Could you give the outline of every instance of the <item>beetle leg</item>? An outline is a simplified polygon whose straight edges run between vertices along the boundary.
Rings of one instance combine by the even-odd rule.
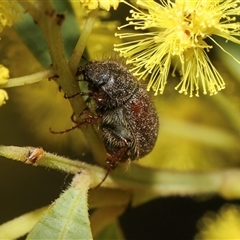
[[[92,124],[100,120],[102,116],[101,114],[95,115],[91,114],[87,106],[82,112],[80,115],[81,116],[87,115],[85,118],[84,116],[81,122],[79,122],[74,119],[75,114],[74,113],[71,115],[71,119],[74,124],[75,122],[75,125],[70,128],[66,129],[62,131],[53,131],[50,127],[49,129],[51,133],[56,134],[61,134],[72,131],[73,130],[81,126],[86,125]]]

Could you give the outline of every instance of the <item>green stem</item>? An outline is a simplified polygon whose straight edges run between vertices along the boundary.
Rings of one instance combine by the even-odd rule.
[[[240,198],[240,170],[232,169],[213,171],[176,171],[153,169],[148,168],[135,164],[131,164],[130,170],[124,172],[120,167],[112,171],[102,186],[110,188],[120,188],[136,192],[149,193],[154,193],[159,196],[189,196],[207,194],[218,194],[229,199]],[[44,155],[35,162],[39,165],[73,174],[79,173],[83,170],[87,171],[91,177],[92,186],[97,186],[99,182],[103,179],[105,172],[102,168],[81,162],[72,160],[46,152]],[[36,148],[28,147],[0,146],[0,156],[24,162],[29,158],[29,154]]]
[[[115,170],[110,174],[114,184],[116,183],[124,189],[130,189],[137,192],[154,193],[158,193],[159,197],[166,196],[194,196],[205,194],[218,194],[226,198],[231,199],[240,198],[240,170],[232,169],[213,171],[182,171],[151,169],[136,164],[132,164],[130,170],[124,173],[118,169]],[[112,183],[108,182],[105,186],[111,187]]]
[[[35,83],[53,76],[54,74],[54,72],[52,68],[51,68],[44,70],[33,74],[20,77],[14,78],[10,78],[6,84],[2,85],[1,84],[1,88],[6,88],[17,87],[26,85]]]
[[[34,226],[42,215],[49,207],[50,206],[46,206],[27,213],[13,219],[0,225],[0,239],[17,239],[29,233]],[[14,231],[12,230],[13,228],[14,230]]]
[[[235,135],[229,130],[224,130],[220,128],[216,128],[204,125],[202,126],[198,124],[193,123],[166,117],[162,117],[161,119],[164,123],[164,126],[162,128],[162,133],[166,133],[174,136],[178,136],[182,138],[188,139],[192,141],[207,145],[213,147],[218,148],[222,150],[224,149],[229,150],[233,150],[239,149],[239,138]]]
[[[20,4],[24,7],[26,11],[30,13],[42,31],[44,35],[47,42],[48,47],[52,62],[52,67],[55,75],[59,76],[56,81],[64,92],[69,96],[73,96],[75,94],[80,92],[79,85],[75,78],[75,74],[72,73],[69,67],[65,57],[65,52],[64,50],[61,32],[61,23],[62,19],[63,19],[61,15],[56,14],[54,7],[50,1],[38,1],[39,8],[36,9],[30,5],[25,2],[19,1]],[[94,158],[99,164],[103,165],[105,164],[106,154],[105,148],[101,139],[98,134],[92,126],[88,126],[88,128],[81,128],[86,138],[90,142],[89,146],[93,154]],[[81,114],[83,110],[86,106],[84,101],[80,94],[74,97],[69,99],[71,105],[74,113],[78,119],[76,120],[81,121]],[[76,64],[75,59],[72,63]],[[91,28],[87,25],[90,31]]]
[[[224,116],[229,122],[230,123],[229,125],[233,127],[239,135],[240,133],[240,116],[239,109],[233,105],[233,103],[228,100],[223,94],[219,93],[215,96],[210,98],[210,99],[221,111],[221,112]]]
[[[30,147],[26,147],[6,146],[0,145],[0,156],[2,156],[13,160],[20,161],[27,164],[33,164],[53,169],[58,170],[71,174],[75,174],[80,173],[82,169],[88,171],[91,176],[93,182],[93,186],[97,186],[101,180],[102,180],[105,175],[106,171],[100,167],[95,166],[88,164],[84,162],[71,160],[70,159],[53,154],[47,152],[43,152],[45,153],[40,155],[42,156],[36,160],[36,164],[34,161],[29,160],[29,156],[38,148]],[[111,182],[111,179],[107,180]],[[36,154],[36,158],[38,157]]]
[[[88,40],[93,28],[95,19],[96,19],[98,13],[98,9],[96,9],[89,12],[88,17],[86,21],[85,25],[81,32],[81,35],[79,39],[71,57],[68,63],[70,69],[73,74],[76,73],[77,69],[78,66],[82,56],[87,44]]]

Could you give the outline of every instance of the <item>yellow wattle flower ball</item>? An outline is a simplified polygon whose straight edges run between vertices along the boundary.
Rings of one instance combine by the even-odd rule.
[[[133,73],[140,79],[144,79],[149,75],[148,91],[152,88],[155,92],[155,95],[163,93],[166,85],[171,64],[174,66],[173,73],[178,70],[182,78],[175,88],[181,93],[199,96],[200,86],[204,94],[208,94],[213,95],[225,87],[225,82],[214,66],[211,62],[207,54],[213,46],[206,42],[206,38],[210,40],[226,53],[230,55],[217,41],[212,38],[212,35],[216,35],[238,44],[240,44],[240,40],[234,36],[240,36],[240,23],[236,21],[235,15],[240,15],[240,9],[239,0],[217,0],[213,1],[199,0],[184,0],[169,1],[137,0],[135,7],[124,0],[122,1],[133,8],[130,11],[131,16],[127,18],[128,23],[118,28],[120,32],[115,35],[126,41],[119,44],[115,44],[115,50],[122,56],[128,59],[127,63],[131,64]],[[129,26],[137,31],[124,33],[123,29]],[[240,62],[232,56],[239,64]]]

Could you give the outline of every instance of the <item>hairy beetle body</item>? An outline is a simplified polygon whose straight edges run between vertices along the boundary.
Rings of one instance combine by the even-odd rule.
[[[151,152],[156,142],[159,128],[159,123],[156,109],[147,92],[139,83],[133,75],[129,71],[127,67],[114,60],[107,60],[103,61],[88,62],[84,67],[80,67],[79,71],[79,75],[83,75],[84,81],[88,82],[89,97],[95,101],[96,107],[96,113],[100,119],[100,127],[102,131],[102,136],[108,155],[107,162],[111,168],[115,168],[119,162],[125,162],[128,160],[135,160],[140,158]]]

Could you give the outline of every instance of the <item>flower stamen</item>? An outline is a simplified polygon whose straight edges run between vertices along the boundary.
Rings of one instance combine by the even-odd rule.
[[[128,23],[118,28],[121,32],[125,27],[134,27],[135,33],[126,33],[122,32],[114,34],[118,37],[128,41],[115,45],[114,50],[120,53],[120,55],[128,59],[127,63],[131,64],[133,73],[140,79],[145,79],[148,75],[150,78],[147,89],[153,88],[156,96],[159,93],[163,93],[172,61],[177,60],[174,64],[174,75],[177,68],[181,75],[181,79],[179,83],[175,88],[181,93],[193,95],[199,96],[200,85],[203,93],[213,95],[225,87],[225,84],[221,76],[211,62],[207,54],[213,46],[208,44],[204,39],[208,38],[236,61],[240,62],[229,53],[218,43],[210,36],[217,35],[240,45],[240,40],[235,37],[240,35],[240,23],[236,21],[235,15],[240,15],[240,6],[237,0],[217,0],[213,1],[201,0],[184,0],[169,1],[159,0],[159,4],[155,1],[151,0],[146,1],[140,0],[136,2],[140,9],[123,0],[124,3],[132,7],[130,11],[131,16],[127,18]]]

